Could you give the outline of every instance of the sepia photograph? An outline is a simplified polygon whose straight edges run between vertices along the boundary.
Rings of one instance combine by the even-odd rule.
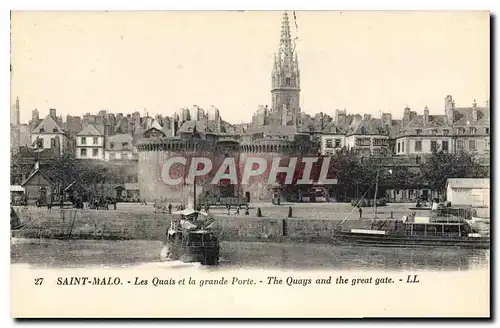
[[[490,74],[490,11],[243,11],[11,11],[10,106],[10,238],[12,317],[186,317],[398,317],[490,317],[490,179],[491,175]]]

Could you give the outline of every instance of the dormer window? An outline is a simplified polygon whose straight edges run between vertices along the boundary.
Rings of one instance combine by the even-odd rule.
[[[361,127],[361,134],[366,134],[366,131],[365,127]]]
[[[476,130],[474,127],[471,127],[470,130],[470,134],[475,134]]]
[[[443,133],[446,137],[449,133],[449,130],[445,129],[444,128]]]
[[[59,132],[57,128],[54,128],[53,131],[54,132],[56,133]]]
[[[43,127],[40,128],[40,133],[44,133],[45,132]]]
[[[437,131],[438,133],[437,129],[433,129],[432,131],[432,135],[437,135]]]
[[[416,129],[416,133],[417,135],[421,135],[422,131],[421,129]]]

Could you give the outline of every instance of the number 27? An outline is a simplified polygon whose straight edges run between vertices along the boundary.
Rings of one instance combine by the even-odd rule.
[[[44,278],[35,278],[34,281],[35,281],[35,285],[42,285],[43,281]]]

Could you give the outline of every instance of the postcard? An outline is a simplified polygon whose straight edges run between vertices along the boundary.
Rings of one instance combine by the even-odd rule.
[[[11,315],[15,318],[243,318],[490,317],[490,48],[490,12],[484,11],[11,11],[10,215]]]

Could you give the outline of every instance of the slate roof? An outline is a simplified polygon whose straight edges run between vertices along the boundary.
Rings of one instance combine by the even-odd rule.
[[[36,174],[40,174],[50,183],[51,183],[51,179],[44,173],[39,169],[35,169],[21,184],[21,186],[25,186],[27,182],[29,182]]]
[[[372,118],[368,119],[362,120],[358,123],[355,123],[348,128],[347,135],[389,135],[390,131],[391,131],[391,127],[383,122],[382,119]]]
[[[45,133],[52,134],[57,133],[64,134],[64,131],[50,115],[47,115],[38,126],[33,129],[32,134],[38,134]]]
[[[93,124],[89,123],[87,123],[79,133],[76,134],[79,136],[103,136],[103,132],[102,134]]]
[[[490,108],[484,107],[477,107],[477,121],[474,121],[473,114],[473,107],[466,107],[464,108],[455,108],[454,113],[454,126],[490,126]]]

